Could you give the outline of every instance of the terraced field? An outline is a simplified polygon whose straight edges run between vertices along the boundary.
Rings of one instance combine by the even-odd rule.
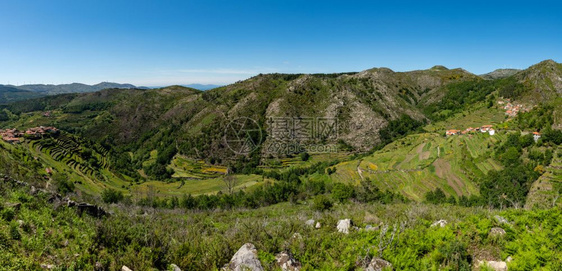
[[[136,198],[140,198],[150,196],[154,196],[158,197],[165,196],[165,197],[172,196],[180,197],[187,194],[195,195],[208,194],[214,194],[221,191],[226,194],[228,188],[221,177],[214,178],[201,180],[202,179],[185,179],[181,181],[173,182],[148,181],[138,185],[131,186],[130,191]],[[242,189],[252,189],[263,184],[267,181],[271,182],[273,180],[264,180],[262,176],[256,175],[235,175],[236,183],[233,191],[238,191]]]
[[[500,164],[490,158],[494,146],[506,137],[501,132],[493,136],[480,133],[446,138],[438,134],[430,133],[424,133],[409,136],[394,142],[370,156],[357,160],[348,161],[335,166],[337,172],[331,176],[333,181],[359,184],[361,180],[372,180],[380,189],[398,192],[413,200],[420,201],[426,192],[440,188],[448,194],[456,196],[478,194],[477,182],[491,169],[501,169]]]
[[[562,206],[562,200],[560,200],[560,195],[562,191],[562,148],[558,148],[550,165],[546,169],[545,173],[537,180],[533,183],[529,192],[525,206],[526,209],[539,208],[551,208],[557,206]]]
[[[195,179],[199,180],[211,178],[216,178],[223,175],[227,173],[227,168],[223,166],[215,165],[209,165],[201,160],[197,161],[180,155],[176,155],[172,161],[169,167],[173,169],[176,173],[171,177],[178,178]]]
[[[63,163],[75,170],[84,174],[90,177],[103,178],[99,172],[100,169],[109,169],[109,163],[107,156],[108,150],[97,144],[93,145],[90,159],[94,160],[96,164],[95,168],[90,165],[83,156],[83,148],[81,147],[83,144],[80,139],[64,134],[54,136],[51,141],[43,140],[33,140],[29,143],[31,147],[50,156],[55,160]]]

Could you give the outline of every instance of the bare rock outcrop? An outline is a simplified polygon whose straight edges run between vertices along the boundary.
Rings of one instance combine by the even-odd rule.
[[[488,267],[495,271],[506,271],[508,270],[507,265],[507,263],[503,261],[479,261],[477,265],[480,269],[483,267],[487,266]]]
[[[393,270],[393,268],[391,263],[383,259],[376,257],[374,258],[373,258],[369,264],[366,269],[366,271],[378,271],[389,270]]]
[[[279,267],[284,271],[297,271],[301,270],[301,263],[296,260],[292,254],[288,251],[284,251],[276,255],[276,262]]]
[[[223,270],[232,271],[262,271],[264,270],[258,258],[258,254],[256,249],[254,245],[250,243],[246,243],[238,250],[232,258],[230,262]]]
[[[489,236],[504,236],[506,233],[507,232],[503,229],[498,227],[494,227],[490,229]]]
[[[346,234],[349,234],[350,228],[351,230],[352,223],[351,219],[344,219],[338,221],[337,228],[338,232]]]

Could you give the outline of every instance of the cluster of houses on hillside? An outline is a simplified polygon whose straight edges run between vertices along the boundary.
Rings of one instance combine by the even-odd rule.
[[[493,135],[495,134],[495,130],[494,130],[492,125],[482,125],[484,126],[474,128],[470,127],[464,130],[458,130],[454,129],[446,131],[446,135],[447,137],[451,136],[460,135],[470,134],[479,132],[484,133],[488,133],[489,135]],[[539,132],[533,132],[533,138],[536,143],[541,137],[541,133]]]
[[[37,138],[42,136],[48,133],[56,133],[60,130],[54,127],[49,127],[39,126],[41,127],[28,128],[25,132],[15,129],[0,130],[0,136],[3,141],[14,144],[20,143],[22,138],[26,137],[31,138]]]
[[[462,135],[475,133],[479,132],[484,133],[489,133],[489,135],[493,135],[495,134],[495,130],[494,130],[492,125],[482,125],[484,126],[474,128],[470,127],[464,130],[454,130],[456,129],[448,130],[446,132],[446,136]]]
[[[505,113],[508,117],[515,117],[520,112],[527,112],[531,109],[521,104],[512,103],[509,99],[504,100],[506,101],[502,100],[498,101],[498,104],[503,107],[504,110],[506,110]]]

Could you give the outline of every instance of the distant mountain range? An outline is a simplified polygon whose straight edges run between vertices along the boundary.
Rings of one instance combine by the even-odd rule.
[[[69,93],[78,93],[93,92],[105,89],[112,88],[124,89],[139,88],[131,84],[123,84],[107,82],[103,82],[98,84],[93,85],[89,85],[80,83],[64,84],[57,85],[47,84],[30,84],[17,86],[9,85],[5,85],[8,87],[35,92],[39,92],[44,93],[47,95],[51,95]]]
[[[10,103],[16,101],[23,100],[51,95],[71,93],[81,93],[94,92],[106,89],[148,89],[145,87],[140,87],[130,84],[123,84],[107,82],[103,82],[95,85],[90,85],[78,83],[54,85],[50,84],[30,84],[17,86],[11,85],[0,85],[0,104]]]
[[[499,69],[492,71],[492,72],[480,75],[482,78],[487,79],[491,79],[491,80],[495,79],[499,79],[511,76],[522,70],[516,69]]]
[[[183,86],[203,91],[212,89],[217,88],[222,86],[223,85],[205,84],[189,84],[187,85],[181,85]]]
[[[8,103],[23,100],[34,98],[37,98],[45,96],[44,94],[16,88],[15,87],[0,85],[0,104]]]

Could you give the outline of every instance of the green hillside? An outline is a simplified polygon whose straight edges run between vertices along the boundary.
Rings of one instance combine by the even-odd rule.
[[[17,101],[29,99],[41,97],[45,96],[45,94],[28,91],[8,86],[0,85],[0,105],[16,102]],[[3,119],[2,118],[0,114],[0,119]]]
[[[501,170],[501,165],[492,159],[493,153],[492,147],[506,137],[500,134],[493,135],[481,134],[445,138],[443,134],[433,134],[425,133],[408,136],[392,143],[371,155],[358,160],[352,160],[336,165],[336,173],[330,176],[336,181],[359,184],[359,181],[368,179],[376,183],[380,189],[401,192],[409,198],[420,201],[425,193],[440,188],[450,195],[456,196],[478,194],[476,181],[484,176],[490,169]]]
[[[397,73],[385,68],[342,74],[289,75],[283,74],[260,75],[238,83],[204,92],[177,86],[151,90],[109,89],[93,93],[60,95],[2,105],[0,128],[7,141],[19,136],[19,143],[0,142],[0,266],[8,270],[120,270],[124,265],[135,270],[165,270],[177,266],[184,270],[220,270],[244,243],[252,243],[257,248],[257,261],[267,270],[279,270],[276,253],[289,251],[304,270],[365,270],[372,261],[385,260],[396,270],[483,270],[480,262],[497,261],[513,270],[555,270],[562,262],[559,250],[561,178],[562,162],[560,120],[561,99],[557,93],[560,78],[557,64],[547,61],[511,75],[483,79],[461,70],[437,66],[428,70]],[[269,152],[266,146],[278,139],[268,129],[273,118],[287,118],[296,121],[324,118],[338,121],[337,136],[292,140],[290,147],[312,144],[336,146],[335,152],[318,153],[298,148],[282,152]],[[252,153],[235,154],[228,144],[230,121],[237,117],[252,118],[260,128],[261,137],[248,133],[251,139],[262,141]],[[53,125],[61,131],[32,135],[27,128]],[[347,234],[337,231],[338,220],[351,219]],[[7,128],[19,128],[24,135],[15,132]]]
[[[111,188],[135,198],[153,196],[210,195],[229,190],[225,181],[227,169],[235,178],[234,192],[289,180],[327,182],[327,190],[335,183],[345,183],[360,187],[367,181],[379,189],[404,196],[409,200],[423,201],[426,194],[437,189],[454,198],[479,196],[490,170],[501,171],[507,163],[503,157],[509,142],[507,134],[522,132],[526,133],[557,126],[560,99],[523,101],[533,93],[551,93],[558,83],[559,64],[546,61],[511,75],[486,80],[460,69],[449,69],[439,66],[426,70],[397,73],[383,67],[356,73],[328,74],[273,74],[263,75],[205,92],[178,86],[155,89],[108,89],[92,93],[59,95],[9,104],[2,107],[7,118],[0,122],[0,128],[27,128],[41,126],[55,126],[64,132],[58,137],[27,141],[18,147],[5,145],[10,152],[19,151],[36,158],[41,165],[37,172],[43,174],[46,168],[68,177],[79,190],[91,195],[99,195],[103,190]],[[291,118],[297,117],[331,118],[337,121],[337,137],[292,140],[290,144],[331,144],[338,147],[338,153],[308,154],[306,160],[301,159],[301,150],[272,153],[265,146],[276,141],[270,129],[272,118]],[[259,149],[245,155],[236,155],[225,142],[229,121],[242,116],[255,120],[262,130]],[[529,151],[553,149],[551,141],[533,146],[515,145],[526,167],[542,165],[546,167],[549,161],[526,159]],[[481,133],[444,138],[445,130],[456,129],[460,130],[492,124],[498,132],[493,136]],[[507,117],[505,103],[520,105],[531,112],[521,112],[517,118]]]

